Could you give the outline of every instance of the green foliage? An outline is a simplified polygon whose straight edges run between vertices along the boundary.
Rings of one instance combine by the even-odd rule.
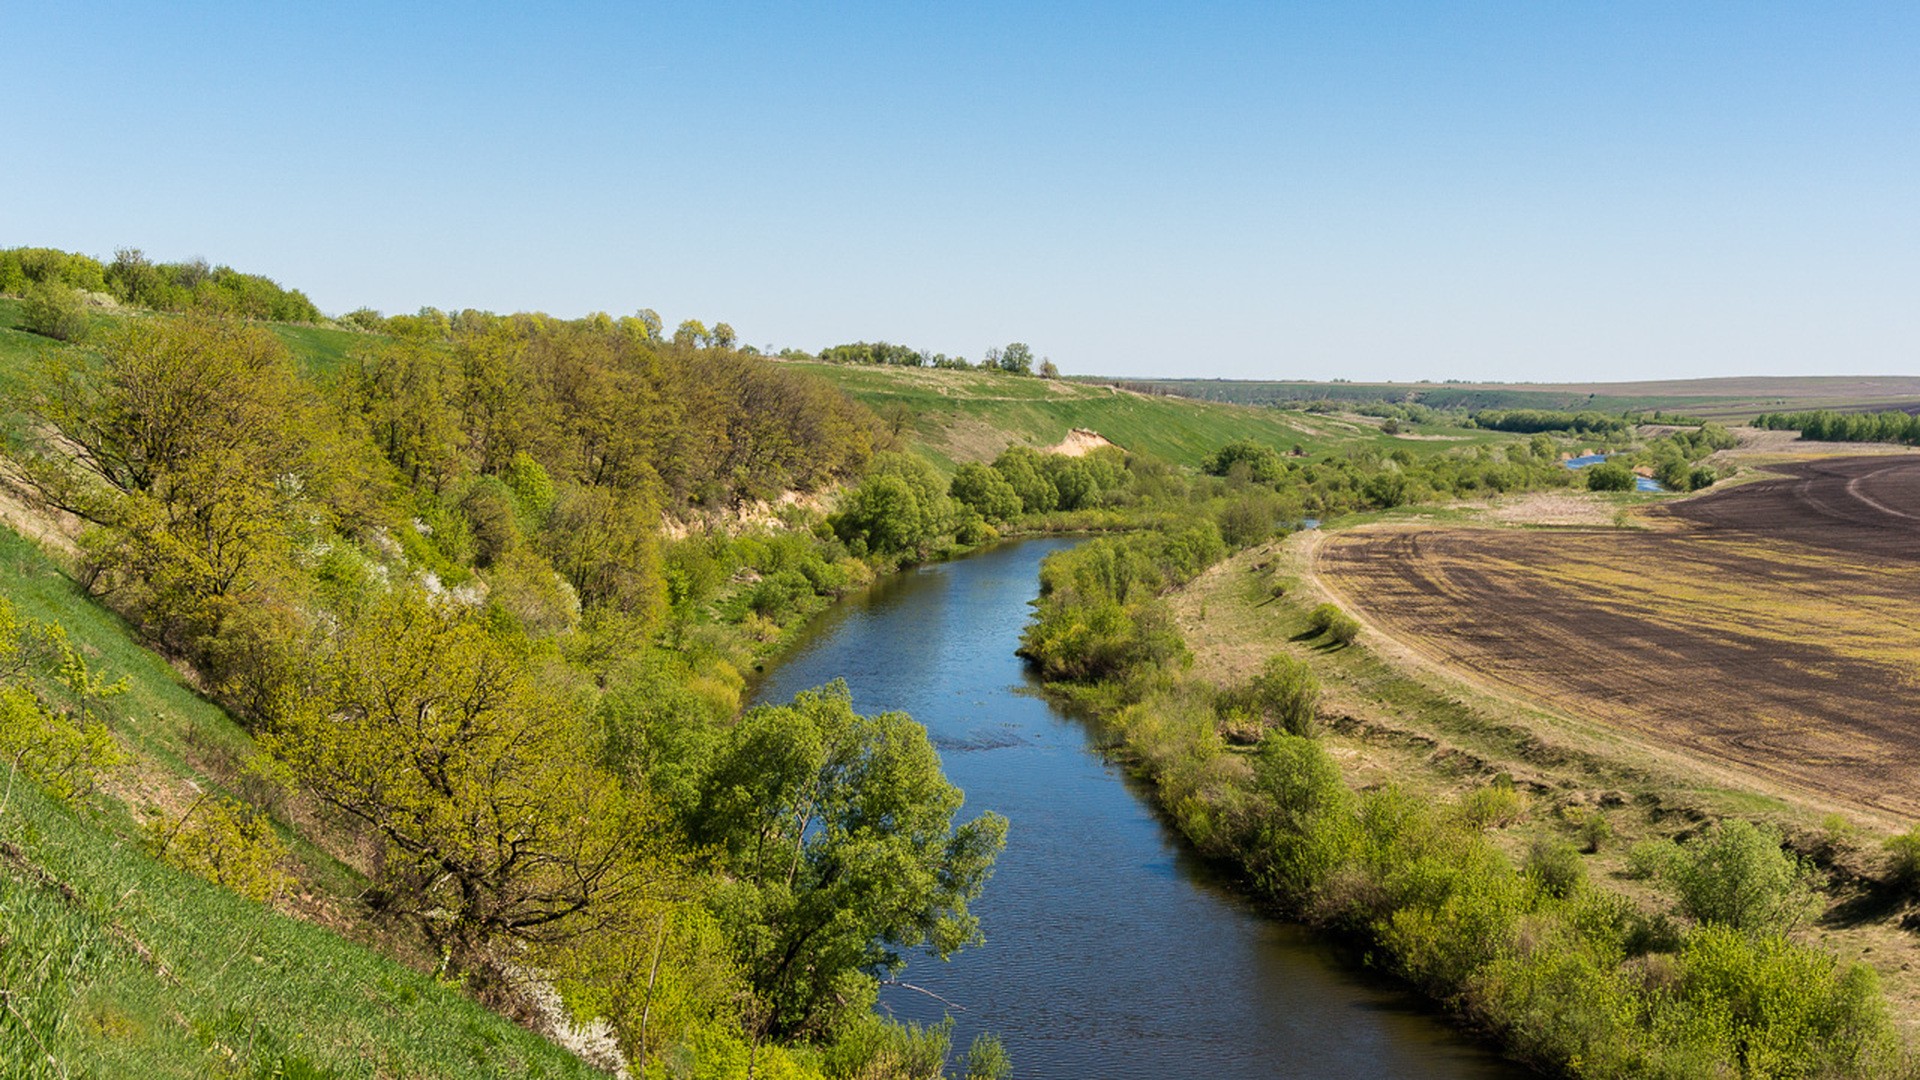
[[[1594,491],[1632,491],[1635,485],[1635,475],[1626,465],[1609,461],[1584,469],[1587,489]]]
[[[256,902],[267,902],[285,892],[293,879],[282,869],[290,854],[267,818],[245,804],[233,799],[208,795],[193,803],[178,820],[155,819],[149,826],[148,837],[155,856]]]
[[[950,484],[949,495],[955,502],[971,508],[988,522],[1004,523],[1020,515],[1025,509],[1024,500],[1000,470],[978,463],[969,463],[960,467]]]
[[[599,907],[646,886],[657,872],[648,849],[649,815],[598,764],[593,726],[552,689],[538,685],[473,614],[410,589],[397,590],[339,633],[312,662],[312,685],[274,714],[265,743],[318,799],[364,824],[382,845],[379,903],[392,913],[413,919],[457,970],[490,974],[490,945],[497,940],[547,941],[567,936]]]
[[[1675,891],[1681,913],[1701,923],[1757,934],[1785,933],[1806,918],[1813,902],[1811,867],[1782,849],[1778,831],[1735,818],[1721,823],[1686,844],[1636,850],[1637,861]]]
[[[1014,446],[1005,451],[994,461],[992,468],[1001,475],[1020,498],[1023,510],[1028,513],[1041,513],[1054,510],[1059,505],[1059,492],[1043,469],[1042,455],[1028,447]]]
[[[1301,909],[1307,909],[1355,854],[1359,840],[1355,801],[1333,761],[1316,741],[1302,736],[1275,732],[1264,740],[1255,761],[1251,791],[1262,803],[1246,850],[1249,864],[1261,886]]]
[[[1568,841],[1555,837],[1543,836],[1535,839],[1529,848],[1523,871],[1548,894],[1556,899],[1565,899],[1585,883],[1586,872],[1578,851]]]
[[[71,290],[98,292],[108,291],[105,269],[98,261],[83,255],[45,248],[23,248],[0,249],[0,293],[25,295],[36,285],[56,285]]]
[[[987,356],[989,365],[1011,374],[1022,375],[1029,375],[1033,373],[1034,358],[1030,347],[1024,343],[1015,342],[1008,345],[1002,350],[989,350]]]
[[[1321,603],[1313,608],[1308,615],[1308,631],[1315,635],[1325,633],[1343,613],[1337,606],[1331,603]]]
[[[1526,433],[1562,431],[1575,434],[1619,435],[1628,433],[1633,425],[1627,420],[1590,411],[1566,412],[1526,409],[1509,410],[1484,410],[1472,413],[1470,419],[1475,426],[1493,430]]]
[[[921,458],[890,451],[876,456],[867,478],[850,495],[830,521],[835,533],[852,548],[884,556],[915,555],[929,549],[937,538],[951,527],[952,505],[938,474]]]
[[[1865,412],[1840,412],[1829,409],[1793,413],[1771,413],[1760,416],[1753,422],[1756,427],[1772,430],[1797,430],[1802,439],[1841,442],[1886,442],[1913,445],[1920,444],[1920,417],[1899,411]]]
[[[1898,885],[1910,889],[1920,885],[1920,825],[1906,832],[1889,838],[1884,845],[1889,854],[1889,878]]]
[[[1269,658],[1250,685],[1253,700],[1264,715],[1270,718],[1289,734],[1299,736],[1312,736],[1315,732],[1320,687],[1310,668],[1302,662],[1282,653]]]
[[[992,814],[955,826],[962,794],[945,780],[925,731],[901,713],[857,716],[843,684],[797,696],[790,705],[752,709],[728,732],[700,783],[699,807],[682,821],[692,842],[714,849],[728,873],[714,897],[714,910],[728,930],[743,972],[769,1010],[770,1031],[821,1036],[839,1028],[872,1000],[876,978],[893,975],[904,965],[904,951],[923,948],[943,958],[978,939],[978,925],[967,906],[980,892],[1004,841],[1006,822]]]
[[[868,343],[864,341],[827,347],[820,350],[816,358],[822,362],[840,364],[886,365],[913,367],[928,366],[934,363],[934,355],[908,346],[883,342]]]
[[[1281,480],[1287,473],[1286,463],[1274,448],[1251,440],[1237,440],[1221,447],[1202,461],[1200,469],[1210,475],[1226,477],[1239,472],[1253,482],[1268,484]]]
[[[976,1038],[969,1048],[966,1061],[964,1080],[1007,1080],[1011,1075],[1012,1065],[1001,1041],[995,1036],[983,1035]]]
[[[1461,800],[1460,808],[1464,821],[1473,829],[1504,828],[1520,820],[1526,812],[1526,799],[1516,788],[1510,776],[1501,774],[1490,783],[1469,793]]]
[[[1330,603],[1322,603],[1310,611],[1308,617],[1308,634],[1313,635],[1325,635],[1330,644],[1343,647],[1351,644],[1358,636],[1360,629],[1357,619]]]
[[[24,775],[61,800],[75,800],[91,792],[102,773],[124,761],[124,756],[97,710],[99,703],[126,692],[126,680],[109,681],[91,671],[84,657],[59,624],[43,624],[22,617],[9,599],[0,595],[0,757],[4,757],[9,776]]]
[[[1612,828],[1607,818],[1601,813],[1595,811],[1589,813],[1579,821],[1577,828],[1586,852],[1590,854],[1598,853],[1602,847],[1612,836]]]
[[[1279,519],[1282,515],[1278,499],[1270,494],[1254,491],[1228,500],[1216,516],[1223,540],[1228,546],[1237,550],[1263,542],[1273,537],[1280,524]]]
[[[1089,508],[1097,504],[1100,494],[1100,489],[1092,474],[1079,459],[1057,454],[1043,456],[1043,469],[1056,494],[1057,509],[1068,511]]]
[[[1886,1070],[1895,1060],[1895,1044],[1875,974],[1866,964],[1839,966],[1832,959],[1793,945],[1777,933],[1749,934],[1734,926],[1709,924],[1689,934],[1679,959],[1678,995],[1692,1010],[1691,1027],[1727,1060],[1740,1062],[1744,1076],[1874,1075]]]
[[[90,324],[85,303],[75,290],[56,280],[28,285],[22,307],[22,325],[27,331],[65,342],[80,342],[88,336]]]
[[[1185,664],[1188,654],[1158,593],[1167,587],[1187,581],[1224,555],[1225,547],[1211,521],[1178,529],[1100,538],[1049,556],[1041,568],[1041,595],[1034,620],[1023,633],[1020,653],[1035,663],[1045,678],[1075,681],[1122,677],[1131,672]]]

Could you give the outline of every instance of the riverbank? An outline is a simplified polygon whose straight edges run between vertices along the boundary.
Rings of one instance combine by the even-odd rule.
[[[1046,539],[1006,544],[888,577],[848,597],[817,620],[758,689],[758,700],[774,702],[826,680],[844,677],[859,711],[905,710],[929,729],[949,778],[966,790],[966,816],[991,811],[1010,818],[1008,842],[991,883],[975,906],[987,942],[939,964],[913,960],[881,1004],[898,1018],[933,1024],[951,1014],[956,1043],[990,1032],[1004,1041],[1017,1075],[1029,1080],[1208,1076],[1220,1080],[1262,1080],[1270,1076],[1510,1078],[1517,1072],[1445,1026],[1403,988],[1353,967],[1328,944],[1260,912],[1201,861],[1150,805],[1151,794],[1097,747],[1088,722],[1052,706],[1013,650],[1030,609],[1042,556],[1075,542]]]
[[[1255,548],[1219,562],[1167,594],[1168,615],[1195,659],[1193,670],[1130,668],[1060,689],[1097,710],[1114,746],[1153,784],[1161,807],[1198,849],[1244,869],[1249,889],[1299,918],[1357,942],[1379,963],[1442,1002],[1463,1024],[1497,1038],[1515,1057],[1551,1075],[1796,1075],[1810,1069],[1847,1075],[1902,1074],[1872,970],[1829,958],[1826,926],[1782,937],[1786,923],[1732,928],[1676,911],[1672,881],[1640,874],[1628,854],[1634,839],[1681,835],[1697,843],[1646,850],[1694,858],[1749,819],[1766,821],[1772,802],[1698,780],[1671,788],[1651,763],[1614,754],[1604,730],[1558,737],[1470,699],[1468,692],[1410,678],[1371,655],[1372,633],[1342,648],[1314,630],[1315,596],[1295,571],[1299,537],[1290,544]],[[1306,665],[1325,687],[1317,738],[1268,731],[1256,746],[1230,745],[1223,733],[1250,744],[1245,703],[1259,698],[1250,676],[1277,656]]]

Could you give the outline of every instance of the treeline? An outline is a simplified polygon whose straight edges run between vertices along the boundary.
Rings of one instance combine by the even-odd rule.
[[[1044,593],[1021,646],[1053,686],[1096,708],[1117,744],[1155,784],[1159,803],[1202,852],[1244,868],[1249,889],[1301,919],[1350,938],[1379,963],[1446,1004],[1474,1028],[1493,1033],[1511,1054],[1549,1073],[1593,1077],[1904,1075],[1897,1040],[1872,968],[1839,962],[1786,936],[1809,913],[1808,868],[1781,850],[1779,836],[1735,820],[1686,843],[1636,849],[1634,866],[1671,897],[1671,909],[1651,913],[1588,878],[1582,853],[1568,839],[1544,838],[1516,861],[1493,834],[1525,812],[1526,796],[1503,777],[1448,806],[1388,784],[1356,793],[1315,733],[1317,685],[1300,661],[1277,654],[1245,685],[1217,686],[1184,673],[1185,648],[1158,594],[1192,577],[1227,550],[1209,525],[1185,526],[1093,542],[1050,556],[1043,568]],[[1336,610],[1308,619],[1301,636],[1325,648],[1346,647],[1356,635],[1350,619]],[[1590,847],[1606,841],[1603,821],[1584,831]]]
[[[1530,409],[1482,410],[1469,414],[1471,425],[1485,429],[1527,434],[1546,432],[1562,432],[1608,436],[1624,435],[1630,433],[1634,425],[1631,419],[1592,411],[1566,412]]]
[[[1203,472],[1272,489],[1290,518],[1323,517],[1355,511],[1388,509],[1444,497],[1467,497],[1569,485],[1573,478],[1559,463],[1558,448],[1544,433],[1525,443],[1513,443],[1496,452],[1488,448],[1419,457],[1404,448],[1383,455],[1370,446],[1316,461],[1282,454],[1271,446],[1244,440],[1225,445],[1202,461]]]
[[[55,352],[32,401],[34,442],[16,449],[41,499],[81,518],[82,580],[252,727],[281,785],[158,827],[164,855],[245,894],[260,895],[290,862],[262,813],[317,803],[329,850],[357,851],[367,915],[411,936],[480,999],[510,1012],[524,1008],[522,970],[544,974],[576,1017],[606,1019],[636,1075],[941,1076],[949,1051],[945,1030],[893,1025],[872,1013],[879,985],[917,951],[944,957],[978,939],[969,907],[989,875],[1005,826],[991,814],[966,823],[923,730],[903,715],[860,716],[834,687],[740,716],[745,667],[782,625],[872,573],[813,511],[791,505],[787,530],[666,534],[664,512],[715,511],[850,480],[869,467],[873,418],[821,380],[746,355],[670,342],[626,321],[476,316],[414,340],[371,339],[334,373],[309,377],[265,329],[202,314],[124,321],[88,352]],[[1000,1076],[1005,1058],[987,1041],[969,1058],[969,1076]],[[67,711],[78,740],[94,729],[85,711]],[[878,461],[876,478],[911,466]]]
[[[793,351],[782,351],[782,357],[797,359],[816,359],[823,362],[843,364],[918,367],[958,370],[988,370],[1020,375],[1036,374],[1035,360],[1031,347],[1018,341],[1001,348],[989,348],[977,365],[963,356],[953,356],[882,341],[870,343],[862,341],[823,348],[815,358]],[[1046,377],[1057,377],[1058,372],[1049,360],[1041,360],[1037,372]]]
[[[243,273],[225,265],[209,265],[203,258],[174,263],[153,263],[138,249],[119,249],[108,264],[84,255],[43,248],[0,249],[0,293],[36,299],[71,313],[81,306],[84,293],[102,294],[121,304],[169,312],[201,310],[252,319],[305,323],[322,321],[321,313],[301,291],[284,288],[264,276]],[[68,333],[50,335],[72,340]]]
[[[1792,413],[1768,413],[1755,419],[1754,426],[1769,430],[1796,430],[1802,439],[1841,442],[1875,442],[1920,445],[1920,416],[1900,411],[1860,412],[1840,412],[1829,410],[1818,410]]]

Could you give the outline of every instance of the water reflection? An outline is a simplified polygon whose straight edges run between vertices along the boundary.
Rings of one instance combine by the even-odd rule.
[[[860,711],[906,710],[930,729],[949,776],[967,791],[967,815],[991,809],[1012,821],[1006,852],[978,910],[988,943],[947,963],[915,957],[903,979],[956,1005],[956,1043],[962,1047],[981,1030],[1002,1036],[1020,1078],[1081,1078],[1432,1077],[1507,1077],[1521,1074],[1433,1021],[1402,993],[1360,977],[1329,948],[1294,928],[1262,917],[1210,876],[1095,747],[1087,726],[1049,706],[1013,652],[1037,587],[1039,561],[1067,541],[1043,540],[1003,546],[968,559],[901,574],[839,605],[762,681],[759,700],[774,700],[843,677]],[[933,997],[889,987],[882,1004],[901,1017],[932,1023],[950,1011]]]

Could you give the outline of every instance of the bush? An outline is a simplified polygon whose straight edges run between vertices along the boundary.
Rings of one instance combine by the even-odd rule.
[[[1626,466],[1611,462],[1590,466],[1587,470],[1586,480],[1588,489],[1594,491],[1632,491],[1635,486],[1635,476]]]
[[[1503,828],[1519,820],[1525,814],[1526,798],[1515,788],[1511,777],[1502,774],[1487,786],[1469,793],[1461,802],[1461,811],[1464,819],[1472,828],[1481,829],[1492,827]]]
[[[91,327],[84,301],[75,290],[58,282],[50,281],[33,285],[27,289],[22,307],[22,325],[27,331],[65,342],[77,342],[85,339]]]
[[[1681,912],[1699,922],[1755,933],[1785,933],[1806,918],[1813,903],[1812,870],[1803,861],[1784,852],[1777,831],[1737,819],[1724,822],[1685,845],[1635,849],[1636,861],[1648,867],[1675,891]]]
[[[102,773],[120,763],[125,757],[95,708],[99,702],[126,692],[125,679],[111,682],[90,671],[84,657],[57,623],[42,624],[21,617],[9,599],[0,595],[0,673],[20,679],[36,675],[44,694],[24,680],[0,688],[0,766],[36,781],[57,799],[73,800],[90,794]]]
[[[1317,635],[1326,632],[1339,617],[1343,614],[1338,607],[1330,603],[1322,603],[1310,611],[1308,617],[1308,626],[1310,634]]]
[[[1750,935],[1725,926],[1706,926],[1688,935],[1679,963],[1679,998],[1695,1015],[1694,1034],[1714,1042],[1725,1060],[1741,1062],[1746,1076],[1854,1076],[1882,1074],[1898,1052],[1874,970],[1859,963],[1842,968],[1831,957],[1794,945],[1778,935]]]
[[[1606,817],[1596,811],[1586,816],[1578,825],[1578,831],[1587,853],[1592,854],[1598,853],[1605,842],[1611,838],[1612,832],[1611,826]]]
[[[1350,646],[1359,635],[1359,621],[1330,603],[1322,603],[1308,614],[1308,634],[1327,634],[1327,638],[1339,646]]]
[[[257,902],[267,902],[290,886],[291,879],[281,868],[288,852],[267,818],[245,804],[228,798],[203,797],[171,824],[160,818],[149,824],[148,833],[155,856]]]
[[[781,570],[762,579],[748,595],[748,605],[752,612],[776,623],[783,623],[797,611],[803,603],[815,596],[811,582],[799,570]]]
[[[1000,472],[989,466],[977,463],[961,465],[949,487],[949,495],[955,502],[971,508],[988,522],[1003,523],[1021,514],[1024,508],[1022,497]]]
[[[1349,645],[1357,638],[1360,628],[1358,621],[1331,603],[1322,603],[1309,612],[1309,635],[1325,634],[1331,642],[1342,646]]]
[[[1562,839],[1551,837],[1538,837],[1531,844],[1525,863],[1525,872],[1549,895],[1557,899],[1565,899],[1578,889],[1585,880],[1585,867],[1573,845]]]
[[[1262,495],[1251,492],[1226,504],[1216,517],[1223,540],[1231,548],[1238,549],[1252,546],[1273,537],[1276,527],[1275,499],[1271,494]]]
[[[1292,736],[1312,736],[1315,727],[1320,689],[1317,680],[1307,665],[1289,656],[1275,655],[1268,660],[1250,687],[1253,701],[1258,709]]]
[[[1329,754],[1315,740],[1276,732],[1264,740],[1254,761],[1253,790],[1261,806],[1248,855],[1250,866],[1261,885],[1293,904],[1304,904],[1320,892],[1352,857],[1358,838],[1354,797]]]
[[[1889,878],[1896,884],[1905,888],[1920,886],[1920,824],[1904,833],[1890,838],[1884,843],[1891,856]]]

